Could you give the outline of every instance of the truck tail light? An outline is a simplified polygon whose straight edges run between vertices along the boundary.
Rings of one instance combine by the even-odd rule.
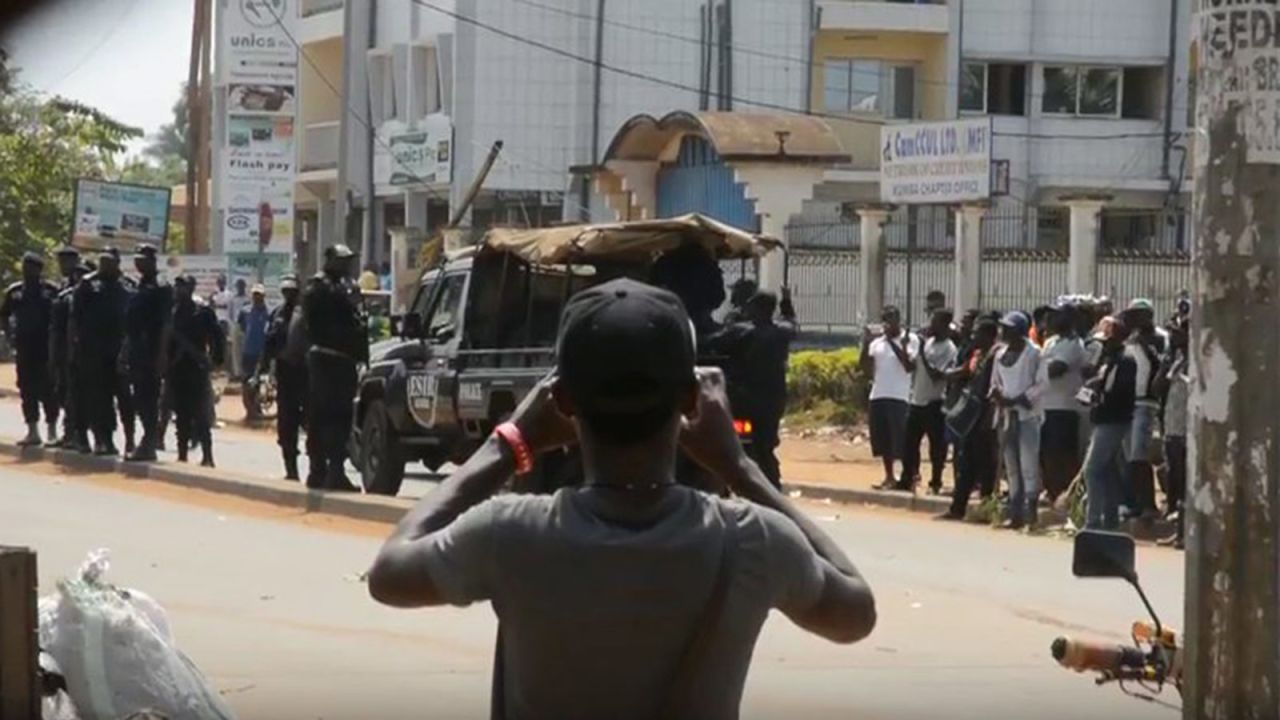
[[[753,431],[753,426],[751,421],[742,419],[735,419],[733,424],[736,434],[740,436],[749,436]]]

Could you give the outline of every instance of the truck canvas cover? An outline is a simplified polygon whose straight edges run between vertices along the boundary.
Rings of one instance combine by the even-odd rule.
[[[589,225],[579,225],[537,229],[493,229],[486,232],[480,243],[480,252],[509,252],[534,265],[559,265],[590,258],[644,261],[671,250],[690,240],[699,241],[717,260],[759,258],[782,244],[776,239],[747,232],[698,214],[689,214],[675,218]]]

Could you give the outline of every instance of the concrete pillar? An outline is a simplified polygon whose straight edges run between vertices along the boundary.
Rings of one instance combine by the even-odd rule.
[[[315,255],[314,260],[314,267],[318,269],[323,267],[324,260],[323,255],[324,249],[336,243],[340,235],[336,226],[337,216],[337,201],[328,199],[321,199],[317,215],[317,241],[313,245]]]
[[[1097,280],[1098,250],[1100,242],[1101,220],[1101,210],[1110,197],[1093,195],[1064,198],[1070,212],[1070,239],[1068,265],[1068,292],[1072,294],[1097,294]]]
[[[981,308],[981,296],[982,254],[981,241],[983,220],[988,211],[986,205],[963,205],[955,213],[955,292],[953,302],[957,317],[972,308]]]
[[[801,213],[805,201],[813,197],[813,188],[823,179],[824,167],[817,165],[770,163],[732,163],[736,181],[743,185],[746,198],[754,202],[760,221],[760,233],[786,242],[786,226],[792,216]],[[777,292],[786,280],[785,253],[775,251],[761,259],[758,282],[762,289]]]
[[[880,205],[859,206],[857,213],[860,219],[860,247],[862,304],[856,320],[862,325],[879,320],[884,306],[884,294],[887,256],[884,238],[884,225],[888,221],[891,210],[890,206]]]

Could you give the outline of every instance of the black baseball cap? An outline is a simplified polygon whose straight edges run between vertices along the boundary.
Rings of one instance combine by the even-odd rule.
[[[558,345],[559,379],[585,415],[626,415],[651,413],[671,404],[695,381],[696,346],[692,323],[681,301],[672,292],[628,279],[618,279],[581,291],[570,299],[563,314]]]

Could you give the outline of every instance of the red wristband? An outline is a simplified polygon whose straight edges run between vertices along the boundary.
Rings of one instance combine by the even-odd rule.
[[[494,433],[506,443],[513,453],[516,465],[516,474],[525,475],[533,471],[534,465],[534,454],[525,440],[521,431],[514,423],[506,422],[495,427]]]

